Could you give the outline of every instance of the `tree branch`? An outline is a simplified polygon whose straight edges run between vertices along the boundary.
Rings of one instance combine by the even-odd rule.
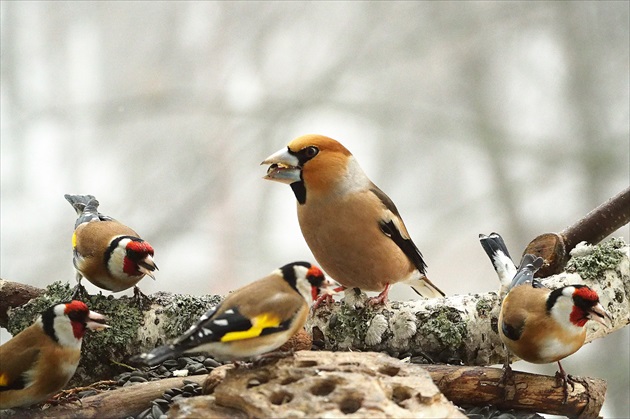
[[[315,344],[319,343],[326,349],[335,351],[342,350],[385,351],[396,357],[404,355],[423,358],[429,363],[462,363],[466,365],[490,365],[504,362],[505,354],[497,329],[500,301],[496,292],[471,295],[457,295],[441,299],[422,300],[390,303],[386,306],[374,308],[366,304],[365,294],[357,295],[350,290],[346,294],[343,301],[320,307],[309,320],[307,330],[312,331]],[[541,280],[549,288],[556,288],[570,284],[586,284],[598,291],[602,305],[612,314],[612,325],[608,330],[593,322],[587,323],[587,343],[630,324],[630,264],[627,245],[620,239],[614,239],[599,246],[579,248],[581,253],[574,255],[567,267],[569,271]]]
[[[503,363],[505,354],[497,332],[497,324],[500,302],[496,292],[470,295],[458,295],[442,299],[390,302],[387,306],[376,309],[365,304],[364,295],[356,296],[352,291],[345,293],[344,302],[321,306],[309,319],[307,330],[313,334],[315,344],[329,350],[386,351],[396,357],[403,355],[425,358],[425,362],[459,363],[482,366]],[[192,296],[157,293],[149,297],[152,303],[149,309],[142,311],[127,297],[113,299],[100,295],[90,296],[89,307],[106,315],[112,328],[85,337],[82,361],[72,385],[82,385],[111,377],[125,370],[116,363],[103,362],[103,360],[125,361],[130,356],[163,344],[181,334],[211,306],[222,300],[220,296]],[[544,285],[554,288],[569,284],[585,283],[598,291],[602,304],[612,315],[612,327],[607,330],[592,322],[588,322],[587,343],[630,324],[630,265],[627,244],[615,239],[600,245],[585,249],[571,259],[566,272],[543,280]],[[68,285],[55,283],[28,304],[9,310],[9,331],[14,334],[31,324],[38,313],[55,302],[68,300],[73,292]],[[19,284],[4,281],[0,287],[0,301],[8,301],[13,289],[20,288]]]
[[[504,352],[496,330],[499,307],[499,300],[496,293],[454,296],[442,299],[396,302],[376,309],[365,304],[365,296],[347,292],[343,301],[321,307],[310,318],[306,328],[313,332],[314,344],[335,351],[387,351],[396,358],[409,356],[414,363],[425,362],[463,363],[469,365],[489,365],[503,362]],[[137,353],[163,343],[182,333],[207,309],[221,300],[219,296],[197,297],[157,293],[150,296],[151,306],[142,311],[127,297],[113,299],[100,295],[90,296],[89,307],[107,315],[112,328],[86,337],[81,364],[71,385],[85,384],[112,377],[122,371],[120,362]],[[502,408],[521,409],[574,416],[591,416],[597,414],[603,402],[605,383],[600,380],[580,379],[571,392],[567,406],[561,403],[561,389],[553,386],[554,378],[516,373],[516,391],[501,387],[497,381],[502,371],[496,369],[426,365],[426,369],[447,398],[461,405],[481,405],[494,404]],[[565,272],[542,280],[545,285],[553,288],[569,284],[584,283],[597,289],[603,306],[612,313],[612,326],[609,330],[588,324],[587,341],[602,337],[630,323],[630,260],[627,245],[617,238],[597,246],[576,248]],[[72,292],[68,284],[54,283],[43,291],[2,280],[0,284],[0,299],[8,308],[8,329],[14,334],[31,323],[40,310],[58,301],[68,300]],[[136,388],[142,395],[132,393],[126,388],[83,399],[83,406],[62,406],[45,410],[49,414],[65,408],[78,411],[82,417],[119,416],[110,409],[136,401],[146,409],[147,401],[160,396],[164,389],[176,386],[165,379]],[[26,298],[12,299],[16,289],[40,295],[26,304],[22,304]],[[129,412],[119,410],[122,417]],[[299,352],[312,355],[319,352]],[[62,413],[71,417],[75,413]]]
[[[522,254],[530,253],[541,257],[545,260],[545,264],[537,273],[537,277],[544,277],[559,273],[564,269],[570,253],[579,243],[584,241],[590,244],[597,244],[612,233],[630,222],[630,186],[593,210],[574,224],[566,228],[560,233],[547,233],[540,235],[530,242]]]
[[[206,380],[205,374],[183,378],[169,378],[143,383],[137,383],[130,386],[103,392],[96,395],[83,398],[78,402],[63,404],[43,410],[29,410],[29,418],[39,418],[62,417],[66,419],[81,418],[89,419],[108,418],[123,418],[137,415],[147,408],[153,400],[162,396],[164,392],[172,388],[181,388],[184,384],[184,380],[191,381],[201,384]]]
[[[37,297],[44,293],[44,290],[32,286],[4,280],[5,279],[0,279],[0,327],[7,328],[9,319],[9,310],[13,308],[19,307],[25,304],[32,299]]]

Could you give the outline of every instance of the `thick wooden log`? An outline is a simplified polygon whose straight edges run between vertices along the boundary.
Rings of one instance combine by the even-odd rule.
[[[423,365],[441,391],[450,401],[460,406],[482,406],[493,405],[502,410],[514,410],[535,412],[581,418],[590,418],[598,416],[604,402],[607,385],[605,381],[597,378],[574,377],[573,386],[569,385],[569,395],[565,404],[563,386],[557,382],[556,377],[513,371],[512,380],[506,383],[501,383],[503,370],[498,368],[482,367],[468,367],[444,365]]]
[[[216,368],[211,374],[179,378],[169,378],[120,388],[84,398],[79,402],[63,404],[43,410],[28,409],[16,410],[16,417],[43,418],[78,418],[125,417],[137,415],[148,407],[153,399],[159,398],[169,389],[183,386],[185,379],[203,385],[205,393],[212,393],[213,397],[204,399],[196,397],[180,401],[173,412],[174,417],[222,416],[231,417],[256,413],[263,416],[267,413],[277,415],[283,411],[277,407],[292,399],[305,398],[287,407],[308,411],[316,406],[322,407],[318,397],[331,393],[338,387],[342,391],[349,391],[367,407],[367,397],[358,397],[360,386],[344,374],[365,375],[365,381],[379,375],[385,381],[393,379],[396,387],[384,393],[383,400],[390,398],[408,410],[411,406],[400,404],[401,388],[411,395],[411,387],[418,385],[422,370],[426,371],[441,393],[454,404],[460,406],[482,406],[493,405],[500,409],[536,412],[582,418],[597,417],[605,400],[606,382],[600,379],[574,377],[573,386],[569,386],[568,400],[565,404],[563,389],[554,377],[514,371],[511,382],[501,384],[502,370],[497,368],[442,365],[419,365],[407,364],[382,354],[370,353],[337,353],[301,351],[274,364],[243,368],[233,371],[233,364]],[[382,415],[388,412],[395,416],[406,412],[393,405],[388,409],[369,407],[362,413]],[[422,386],[417,389],[423,396],[417,399],[428,405],[441,399]],[[335,399],[342,408],[347,397],[342,392],[335,398],[327,397],[328,402]],[[299,382],[301,387],[290,388],[285,386]],[[407,386],[401,380],[405,377],[412,379]],[[278,394],[284,394],[288,399],[278,399]],[[372,394],[377,386],[366,392]],[[324,378],[323,371],[331,376]],[[350,387],[344,390],[346,381]]]
[[[201,385],[205,380],[205,374],[183,378],[168,378],[160,380],[134,384],[130,386],[108,391],[92,396],[86,397],[77,402],[59,405],[43,410],[28,409],[28,418],[53,418],[78,419],[123,418],[137,415],[147,408],[153,400],[162,396],[164,392],[172,388],[181,388],[184,384],[184,380],[192,381]]]

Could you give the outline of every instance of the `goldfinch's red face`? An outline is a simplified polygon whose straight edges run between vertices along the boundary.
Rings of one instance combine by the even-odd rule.
[[[319,135],[306,135],[297,138],[289,143],[287,147],[278,151],[267,158],[260,164],[270,164],[265,179],[291,184],[303,181],[311,192],[325,191],[341,179],[347,168],[348,160],[352,155],[343,145],[333,139]]]
[[[583,327],[588,320],[593,320],[607,327],[607,318],[609,319],[610,315],[603,307],[599,301],[598,293],[587,286],[577,286],[569,287],[569,289],[573,288],[572,297],[574,305],[570,315],[570,322],[578,326]]]
[[[98,313],[90,311],[85,303],[73,299],[70,303],[66,303],[64,309],[64,313],[70,320],[75,338],[80,339],[83,337],[87,329],[96,330],[100,330],[109,327],[109,326],[105,324],[105,317]]]
[[[134,276],[147,275],[154,279],[155,279],[153,272],[158,269],[157,266],[153,260],[154,250],[148,242],[141,240],[129,240],[122,243],[125,247],[125,255],[123,261],[123,272],[130,276]]]
[[[54,340],[63,346],[74,346],[79,345],[87,329],[96,330],[100,330],[109,327],[105,322],[105,317],[98,313],[89,310],[86,304],[80,301],[74,300],[67,303],[61,303],[51,307],[42,313],[42,323],[44,326],[44,331]]]
[[[308,270],[306,276],[307,279],[311,285],[311,290],[313,301],[317,300],[322,291],[327,290],[330,285],[325,276],[323,272],[316,266],[312,266]]]

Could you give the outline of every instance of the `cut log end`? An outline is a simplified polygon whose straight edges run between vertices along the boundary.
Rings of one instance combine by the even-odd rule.
[[[530,242],[522,254],[532,254],[540,257],[544,259],[544,264],[540,270],[535,274],[538,277],[544,278],[561,272],[566,264],[568,258],[568,254],[563,236],[556,233],[545,233],[540,235]]]

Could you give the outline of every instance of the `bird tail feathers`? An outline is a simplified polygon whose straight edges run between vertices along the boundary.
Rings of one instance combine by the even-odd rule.
[[[516,274],[513,279],[510,285],[509,290],[515,287],[526,283],[531,282],[533,287],[539,287],[541,284],[534,279],[534,274],[542,267],[544,260],[540,257],[530,254],[525,254],[522,259],[519,267]]]
[[[133,356],[130,361],[135,364],[140,364],[152,367],[161,363],[173,356],[178,354],[173,345],[165,345],[158,347],[147,353],[143,353],[138,355]]]
[[[91,195],[75,195],[65,194],[64,196],[67,201],[73,206],[78,215],[81,215],[84,211],[87,205],[93,200],[95,200],[95,197]]]
[[[493,257],[499,251],[503,252],[508,258],[511,258],[510,254],[504,241],[502,237],[498,233],[494,232],[489,235],[479,234],[479,239],[482,246],[486,253],[494,263]]]
[[[445,296],[445,293],[435,286],[426,276],[421,276],[423,277],[410,279],[404,282],[411,286],[414,291],[418,294],[426,298],[440,298]]]
[[[489,235],[479,234],[480,243],[491,261],[501,283],[501,293],[504,293],[510,285],[512,280],[517,272],[517,268],[511,258],[506,245],[502,237],[497,233],[494,232]]]
[[[100,220],[111,219],[111,217],[106,217],[99,213],[98,210],[99,203],[93,195],[75,195],[65,194],[64,196],[66,199],[73,207],[77,213],[78,217],[75,224],[75,228],[81,224],[87,222],[94,220]]]

